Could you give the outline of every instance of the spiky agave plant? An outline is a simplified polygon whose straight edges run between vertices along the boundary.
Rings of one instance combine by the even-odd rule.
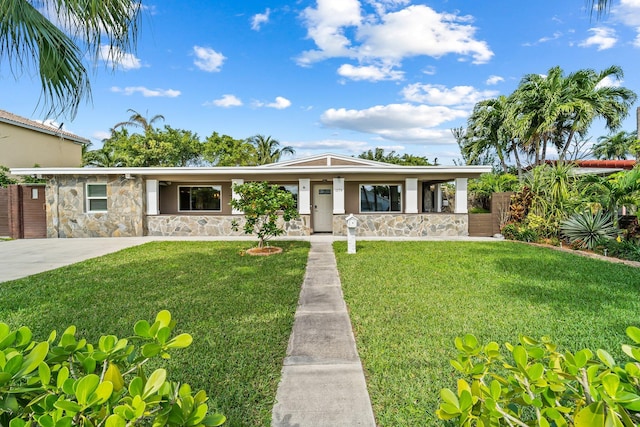
[[[611,239],[617,236],[618,229],[613,224],[611,215],[602,211],[598,211],[594,213],[590,211],[586,211],[576,214],[561,222],[560,229],[562,234],[569,239],[572,244],[578,243],[581,248],[594,249],[600,240]]]

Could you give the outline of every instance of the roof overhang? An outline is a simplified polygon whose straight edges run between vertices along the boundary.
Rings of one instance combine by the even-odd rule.
[[[134,167],[112,168],[11,168],[11,173],[15,175],[35,175],[43,177],[66,176],[108,176],[115,175],[172,181],[201,181],[243,179],[281,181],[301,178],[318,179],[327,179],[337,177],[343,177],[346,181],[353,180],[369,180],[387,178],[395,179],[416,178],[423,180],[445,181],[457,178],[478,178],[481,174],[491,172],[491,166],[408,166],[386,165],[382,167],[375,165],[365,165],[361,166],[315,166],[255,167],[160,167],[138,168]]]

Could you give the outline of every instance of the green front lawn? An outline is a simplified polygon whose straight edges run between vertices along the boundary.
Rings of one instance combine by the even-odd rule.
[[[457,373],[448,362],[456,356],[454,338],[471,332],[482,341],[516,342],[521,334],[537,337],[548,335],[565,349],[576,350],[586,347],[608,349],[618,360],[624,360],[619,346],[626,341],[624,329],[630,325],[640,326],[640,269],[512,242],[384,242],[362,241],[357,244],[357,254],[348,255],[346,242],[334,243],[344,293],[350,312],[360,356],[364,366],[378,426],[425,426],[439,424],[435,415],[441,387],[456,388]]]
[[[155,242],[24,279],[0,284],[0,320],[14,327],[25,325],[31,327],[37,339],[44,340],[52,329],[62,332],[68,325],[75,324],[80,335],[95,341],[101,334],[113,334],[123,337],[131,336],[134,323],[140,319],[153,320],[159,310],[168,309],[177,323],[176,332],[189,332],[195,341],[189,348],[176,352],[166,365],[172,380],[190,383],[194,389],[205,389],[210,397],[210,407],[228,416],[227,426],[268,426],[304,273],[309,245],[305,242],[277,242],[285,251],[281,255],[265,257],[241,256],[242,249],[247,249],[247,242]]]

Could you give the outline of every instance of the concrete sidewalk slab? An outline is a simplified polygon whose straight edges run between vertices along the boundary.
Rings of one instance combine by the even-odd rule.
[[[292,332],[272,415],[272,427],[301,427],[360,426],[375,427],[375,421],[366,385],[364,374],[357,350],[346,305],[343,296],[332,245],[328,239],[316,240],[312,238],[305,277],[300,296]]]

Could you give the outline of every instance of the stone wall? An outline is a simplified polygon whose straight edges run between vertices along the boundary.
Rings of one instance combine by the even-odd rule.
[[[241,228],[245,218],[241,215],[228,216],[222,215],[159,215],[157,216],[147,216],[147,234],[151,236],[238,236],[245,235]],[[290,221],[285,223],[281,218],[279,224],[284,227],[286,236],[306,236],[310,235],[310,229],[309,225],[310,219],[310,215],[302,215],[299,219]],[[238,223],[240,227],[238,231],[233,231],[232,223],[235,219]]]
[[[468,236],[468,214],[433,213],[431,214],[361,214],[355,215],[358,220],[358,225],[356,231],[356,236],[379,237],[411,237],[444,236]],[[339,236],[346,236],[347,232],[345,219],[348,215],[333,215],[333,234]]]
[[[47,237],[51,238],[62,237],[127,237],[144,235],[144,205],[145,195],[143,182],[141,178],[126,179],[122,176],[57,176],[48,181],[46,189]],[[107,212],[86,213],[85,204],[85,183],[107,183]]]

